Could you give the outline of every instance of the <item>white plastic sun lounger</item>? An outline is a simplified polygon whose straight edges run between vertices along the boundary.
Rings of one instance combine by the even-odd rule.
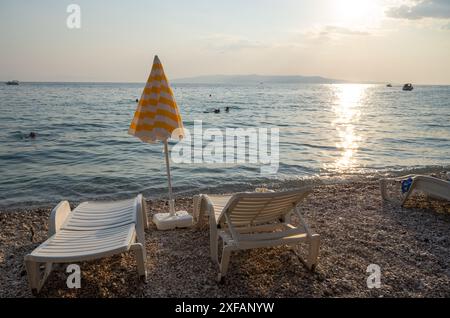
[[[52,269],[52,263],[71,263],[98,259],[133,250],[136,254],[136,258],[139,275],[146,277],[146,270],[145,263],[146,257],[144,229],[148,227],[147,218],[145,210],[145,202],[141,194],[133,199],[118,201],[100,202],[92,201],[82,203],[71,212],[69,201],[61,201],[51,212],[49,223],[49,238],[31,253],[25,256],[25,264],[30,285],[33,293],[38,293]]]
[[[409,189],[406,193],[404,197],[401,205],[403,206],[411,195],[412,195],[414,190],[423,192],[429,196],[433,198],[442,199],[450,201],[450,182],[444,180],[429,176],[421,175],[409,175],[406,176],[390,179],[396,181],[401,181],[411,177],[413,181]],[[383,199],[386,199],[386,179],[381,179],[380,184],[381,194]]]
[[[231,196],[210,196],[203,194],[194,197],[194,213],[201,224],[205,213],[209,214],[210,234],[210,244],[211,258],[219,267],[219,281],[227,274],[231,251],[283,245],[297,245],[301,242],[309,242],[309,254],[305,265],[312,271],[317,264],[319,249],[319,235],[312,232],[305,222],[300,212],[299,205],[311,191],[311,187],[305,187],[296,190],[280,192],[267,192],[263,193],[251,192],[237,193]],[[300,226],[295,226],[290,223],[290,216],[293,211],[300,219]],[[222,258],[219,264],[218,253],[219,237],[223,242]]]

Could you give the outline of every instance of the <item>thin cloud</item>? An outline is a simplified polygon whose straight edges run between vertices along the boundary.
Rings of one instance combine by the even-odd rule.
[[[338,26],[329,25],[324,27],[320,33],[322,35],[331,35],[335,34],[344,35],[369,35],[371,34],[367,31],[354,29]]]
[[[407,5],[405,4],[400,6],[394,7],[389,8],[386,12],[386,16],[393,18],[413,20],[417,20],[425,18],[444,19],[450,19],[450,0],[424,0],[422,1],[415,1],[412,3]]]
[[[368,36],[373,35],[368,30],[364,29],[357,29],[340,26],[334,25],[324,25],[326,26],[316,27],[305,32],[303,34],[310,38],[315,39],[335,39],[350,36]]]
[[[208,48],[212,48],[222,52],[249,49],[263,48],[269,46],[259,41],[253,40],[243,37],[231,35],[223,34],[214,34],[203,38],[203,41],[206,42]]]

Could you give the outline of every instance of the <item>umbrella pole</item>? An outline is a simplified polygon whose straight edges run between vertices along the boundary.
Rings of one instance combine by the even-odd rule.
[[[168,143],[167,139],[165,140],[164,141],[164,147],[166,166],[166,170],[168,179],[169,195],[169,205],[170,213],[171,217],[175,213],[173,196],[172,189],[171,178],[169,162],[169,158]]]

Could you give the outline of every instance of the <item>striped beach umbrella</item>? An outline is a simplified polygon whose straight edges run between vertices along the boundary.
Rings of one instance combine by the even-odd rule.
[[[159,58],[155,56],[150,74],[140,99],[128,132],[129,134],[139,138],[144,142],[149,143],[160,141],[164,142],[164,149],[169,190],[169,195],[170,215],[174,215],[174,204],[172,190],[168,151],[168,139],[173,136],[179,139],[183,138],[183,125],[181,116],[171,88]]]

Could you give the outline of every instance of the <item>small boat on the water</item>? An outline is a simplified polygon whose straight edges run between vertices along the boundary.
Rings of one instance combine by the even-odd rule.
[[[405,83],[402,89],[404,91],[412,91],[413,89],[413,87],[411,83],[407,83],[406,85]]]
[[[19,81],[15,80],[11,80],[13,81],[8,81],[7,80],[6,85],[19,85]]]
[[[392,87],[392,84],[388,83],[390,84],[385,85],[388,87]]]

